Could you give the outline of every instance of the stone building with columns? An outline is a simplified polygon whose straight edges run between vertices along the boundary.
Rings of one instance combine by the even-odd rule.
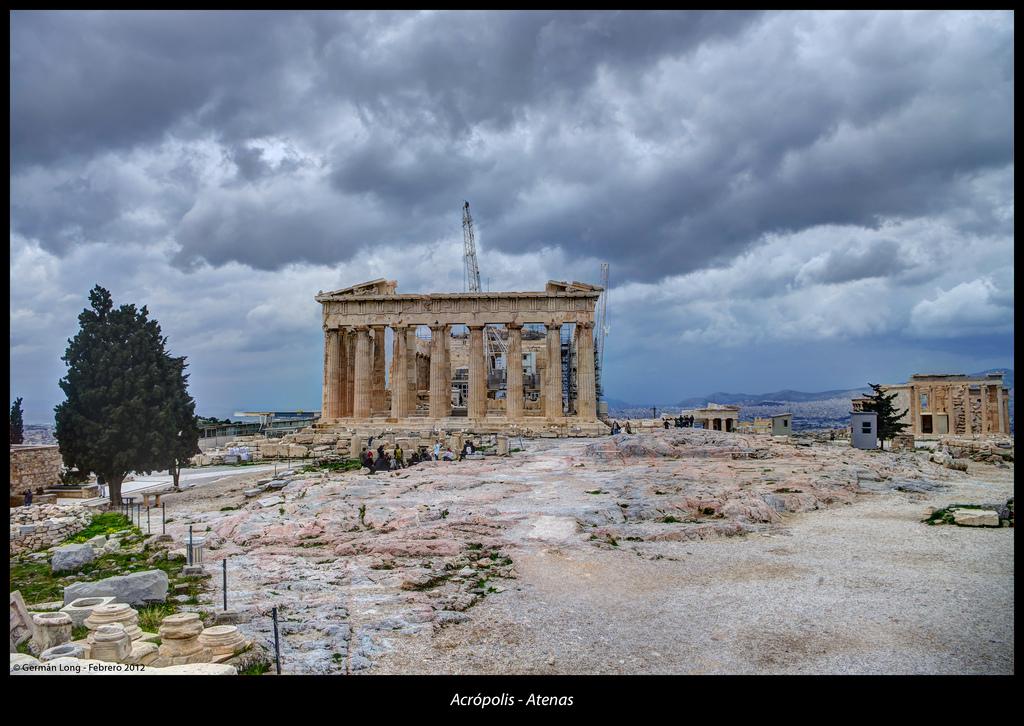
[[[410,430],[462,428],[482,433],[522,428],[553,431],[566,435],[593,435],[607,432],[607,426],[598,420],[593,329],[595,308],[602,288],[584,283],[549,281],[544,291],[399,294],[396,282],[380,279],[339,290],[319,293],[315,298],[322,306],[324,349],[322,414],[318,426],[345,426],[351,429],[368,429],[381,426]],[[484,335],[486,326],[498,326],[506,350],[499,393],[489,379]],[[535,330],[541,325],[545,335],[531,342],[539,365],[525,372],[537,389],[530,394],[524,384],[523,325]],[[464,410],[453,408],[453,347],[458,348],[467,380]],[[468,327],[467,341],[452,340],[452,327]]]
[[[1010,434],[1009,391],[1004,385],[1002,373],[993,373],[979,379],[960,374],[914,374],[907,383],[881,386],[887,394],[896,394],[893,404],[897,411],[908,411],[900,421],[910,426],[904,431],[918,437],[936,436],[949,434],[964,435]],[[853,412],[863,411],[868,397],[859,397],[852,400]]]

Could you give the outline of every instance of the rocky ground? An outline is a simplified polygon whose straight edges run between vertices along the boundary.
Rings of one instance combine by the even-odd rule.
[[[586,440],[536,440],[511,457],[454,463],[432,462],[391,474],[291,474],[284,489],[246,498],[255,476],[241,474],[168,497],[168,532],[183,542],[190,522],[196,534],[207,536],[206,566],[215,574],[205,607],[220,607],[220,559],[229,561],[229,607],[243,613],[242,631],[265,642],[272,642],[271,607],[278,606],[284,673],[1013,673],[1013,530],[922,525],[930,509],[957,503],[1003,502],[1013,495],[1012,469],[971,462],[967,473],[930,463],[925,452],[867,452],[825,443],[797,445],[761,437],[686,429]]]

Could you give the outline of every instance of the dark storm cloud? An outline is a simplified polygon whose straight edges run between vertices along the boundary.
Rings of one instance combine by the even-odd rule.
[[[821,262],[819,268],[807,276],[807,281],[825,284],[841,283],[870,278],[895,276],[908,268],[909,264],[900,258],[900,246],[893,240],[880,240],[863,249],[854,249],[843,247],[830,251]]]
[[[1003,200],[973,186],[977,177],[1012,168],[1012,16],[873,13],[827,14],[490,12],[423,13],[16,12],[11,19],[12,228],[60,254],[77,242],[172,238],[181,248],[175,259],[181,266],[237,261],[268,270],[296,261],[333,264],[352,260],[362,249],[424,242],[459,235],[458,210],[464,198],[472,201],[483,248],[515,254],[559,246],[569,257],[608,259],[620,280],[652,280],[726,263],[771,233],[791,233],[830,223],[876,228],[887,220],[946,214],[977,235],[1008,224],[996,207]],[[124,217],[125,206],[145,203],[131,179],[100,182],[93,178],[144,149],[157,149],[170,139],[183,145],[176,166],[140,172],[159,177],[145,225]],[[272,137],[292,144],[307,156],[276,160],[253,140]],[[192,142],[220,144],[219,160],[186,158]],[[45,181],[31,175],[38,168],[51,174]],[[234,171],[211,173],[217,164]]]

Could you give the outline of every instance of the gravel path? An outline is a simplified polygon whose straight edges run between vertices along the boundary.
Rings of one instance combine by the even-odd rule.
[[[511,551],[521,576],[516,585],[473,608],[473,621],[425,638],[410,639],[375,663],[377,673],[728,674],[1004,674],[1013,672],[1013,529],[976,529],[920,524],[928,508],[956,502],[1003,501],[1013,493],[1012,471],[971,464],[971,478],[957,481],[941,492],[922,494],[884,493],[859,495],[855,503],[833,509],[790,515],[770,533],[690,542],[622,543],[618,549],[595,549],[582,542],[583,536],[552,533],[553,541]]]

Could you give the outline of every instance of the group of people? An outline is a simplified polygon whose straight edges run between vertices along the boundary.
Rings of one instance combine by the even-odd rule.
[[[450,446],[444,446],[440,441],[436,441],[431,452],[425,446],[421,446],[405,461],[405,453],[399,444],[396,444],[393,454],[389,454],[384,448],[384,444],[380,444],[377,448],[375,457],[373,449],[363,448],[360,457],[361,462],[372,474],[382,471],[387,471],[409,467],[425,461],[456,461],[456,456]],[[474,453],[473,443],[467,441],[463,446],[457,458],[460,462],[469,454]]]
[[[664,426],[665,430],[670,428],[670,421],[673,423],[675,428],[692,428],[694,423],[694,416],[689,416],[680,415],[671,420],[670,418],[663,419]]]
[[[674,418],[667,418],[663,419],[663,425],[666,430],[673,426],[676,428],[692,428],[694,424],[694,416],[686,415],[688,416],[680,415]],[[613,421],[611,428],[611,435],[616,435],[623,432],[623,428],[617,421]],[[626,434],[632,434],[633,430],[628,419],[625,424],[624,430]]]

